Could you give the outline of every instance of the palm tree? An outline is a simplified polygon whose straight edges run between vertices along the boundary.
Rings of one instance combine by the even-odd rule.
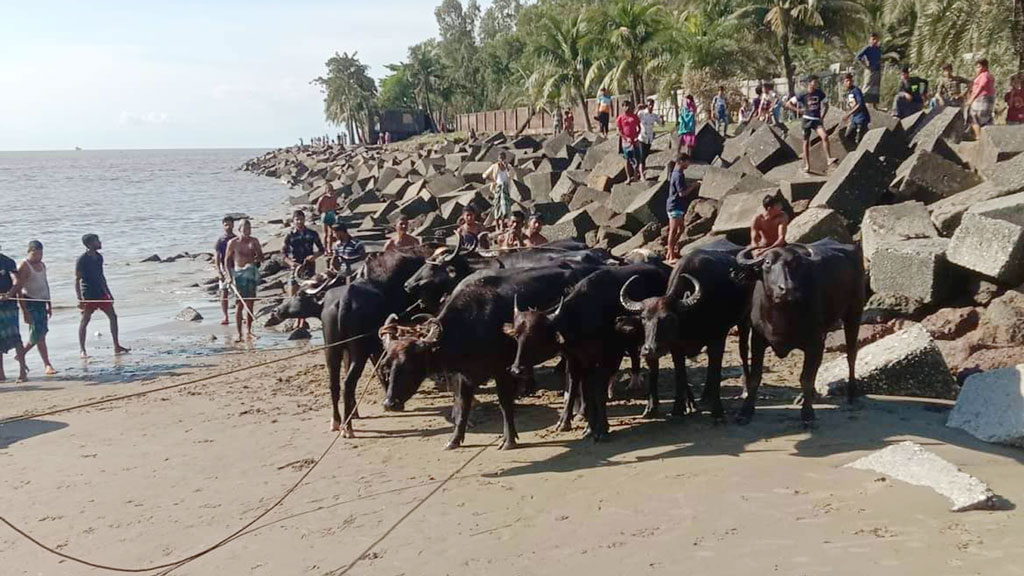
[[[926,70],[936,72],[942,63],[954,61],[965,54],[986,55],[989,59],[1003,63],[1008,60],[1005,48],[1013,45],[1013,19],[1007,17],[1012,11],[1011,0],[930,0],[915,4],[916,19],[910,50],[913,61]],[[1019,69],[1021,53],[1013,50],[1017,57],[1011,65]]]
[[[422,107],[431,118],[433,118],[433,109],[431,103],[431,95],[436,92],[441,82],[441,66],[436,53],[436,47],[434,41],[427,41],[410,47],[408,51],[408,61],[406,65],[408,77],[413,87],[418,106]]]
[[[337,53],[326,61],[328,76],[315,78],[311,83],[320,86],[325,95],[324,104],[325,118],[336,125],[345,124],[348,132],[350,142],[355,142],[356,132],[363,141],[367,141],[375,112],[376,84],[368,74],[368,67],[360,62],[356,54]]]
[[[596,67],[609,70],[603,84],[619,86],[628,80],[633,99],[637,102],[642,101],[646,95],[645,75],[649,63],[663,53],[663,33],[666,29],[667,11],[663,5],[655,0],[610,0],[603,12],[598,15],[598,20],[607,33],[605,41],[608,49],[613,55],[597,63]]]
[[[566,18],[553,14],[546,14],[540,21],[539,29],[528,37],[528,49],[541,63],[527,79],[528,97],[532,99],[531,105],[563,95],[568,99],[570,105],[581,105],[587,130],[591,130],[591,123],[587,106],[587,99],[589,90],[588,73],[592,66],[593,47],[590,41],[591,28],[584,10],[580,9],[576,15]]]

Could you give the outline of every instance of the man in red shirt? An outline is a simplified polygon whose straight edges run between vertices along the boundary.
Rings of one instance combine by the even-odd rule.
[[[984,57],[975,62],[976,76],[972,83],[972,87],[969,99],[966,106],[970,113],[970,123],[976,139],[980,139],[981,127],[992,124],[994,108],[994,78],[989,71],[989,63]]]
[[[1011,79],[1011,89],[1003,96],[1008,106],[1007,115],[1007,125],[1014,125],[1024,124],[1024,75],[1020,74],[1016,74]]]
[[[639,118],[634,111],[634,104],[627,100],[624,104],[624,110],[618,117],[616,121],[619,134],[619,147],[626,161],[627,181],[632,182],[637,175],[640,162],[640,149],[638,140],[641,126]]]

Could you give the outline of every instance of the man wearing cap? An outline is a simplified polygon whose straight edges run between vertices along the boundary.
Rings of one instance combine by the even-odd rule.
[[[364,246],[350,235],[345,224],[339,221],[334,224],[334,231],[337,241],[333,249],[333,254],[330,264],[330,269],[337,271],[338,275],[347,276],[352,274],[354,265],[364,260],[366,255]]]
[[[253,339],[253,308],[260,279],[259,266],[263,259],[263,255],[260,243],[251,234],[251,222],[246,219],[240,224],[240,235],[230,240],[226,246],[225,263],[228,270],[230,280],[233,284],[236,292],[236,322],[239,343],[243,340],[242,326],[244,316],[247,323],[247,333],[249,338]]]
[[[86,234],[81,238],[86,250],[77,260],[75,271],[75,289],[82,315],[79,330],[80,355],[83,359],[88,358],[85,345],[88,324],[94,312],[99,309],[106,314],[109,320],[115,355],[126,354],[131,350],[122,346],[119,341],[117,316],[113,304],[113,298],[106,281],[103,269],[103,256],[99,252],[103,247],[97,234]]]
[[[20,289],[17,274],[17,266],[14,260],[0,253],[0,382],[6,381],[6,377],[3,367],[3,355],[14,349],[20,368],[18,383],[27,380],[27,369],[24,351],[20,336],[18,306],[14,298]]]

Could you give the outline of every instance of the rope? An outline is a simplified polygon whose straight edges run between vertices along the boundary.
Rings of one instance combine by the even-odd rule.
[[[125,573],[139,573],[165,569],[169,569],[164,574],[215,551],[238,537],[282,504],[306,479],[314,471],[330,452],[342,436],[342,432],[338,431],[325,449],[309,468],[272,504],[247,523],[213,545],[178,560],[148,567],[121,567],[101,564],[80,558],[60,551],[39,541],[0,514],[0,522],[30,542],[48,553],[78,564],[107,571]],[[229,372],[213,376],[215,377],[236,373],[290,359],[357,339],[368,335],[364,334],[352,338],[298,354]],[[357,398],[352,411],[342,424],[341,430],[345,429],[356,413],[359,405],[370,387],[367,383]],[[205,377],[191,382],[168,386],[145,392],[149,393],[201,382],[213,377]],[[87,406],[143,394],[139,393],[82,405]],[[374,374],[378,379],[377,365],[371,362]],[[3,421],[0,425],[11,422],[27,419],[23,418]],[[62,411],[77,408],[73,407]]]

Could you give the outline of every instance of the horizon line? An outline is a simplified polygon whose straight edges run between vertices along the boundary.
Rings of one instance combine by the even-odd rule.
[[[173,151],[192,150],[196,151],[201,150],[245,150],[268,149],[277,149],[297,145],[297,143],[283,146],[207,146],[185,147],[153,148],[143,147],[133,148],[129,147],[123,148],[79,148],[75,147],[67,148],[50,148],[46,149],[42,148],[32,149],[0,149],[0,154],[7,153],[31,153],[54,152],[107,152],[130,151]]]

